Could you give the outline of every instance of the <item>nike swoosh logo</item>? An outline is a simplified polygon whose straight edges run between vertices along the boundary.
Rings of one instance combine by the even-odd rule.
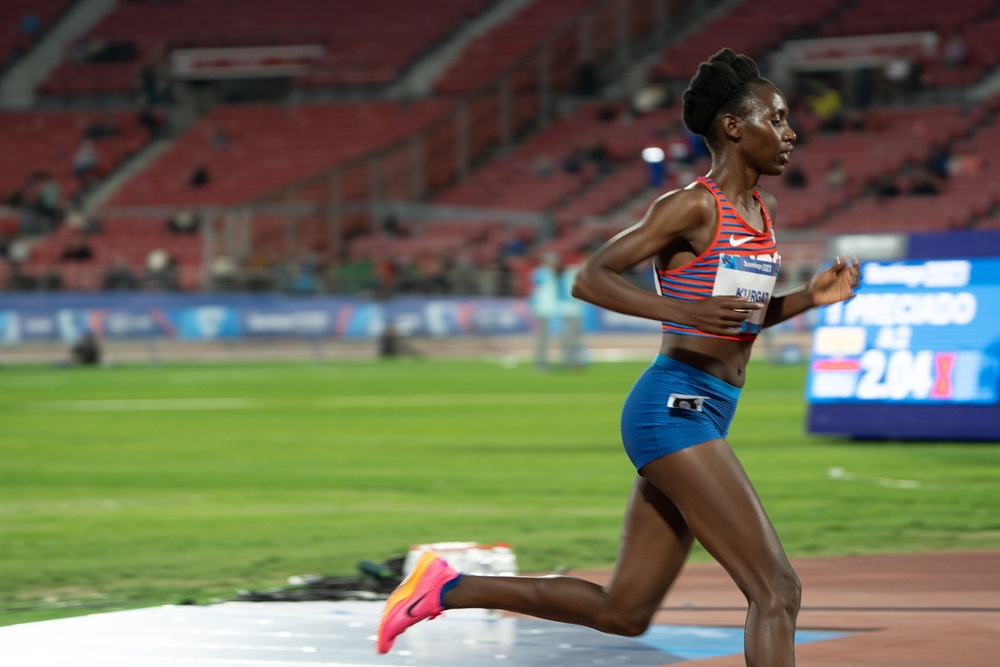
[[[426,593],[419,598],[410,605],[409,606],[406,611],[407,616],[414,618],[416,617],[414,613],[415,607],[423,601],[427,594]]]
[[[754,239],[756,237],[750,236],[746,236],[736,237],[732,234],[729,238],[729,242],[732,247],[737,247]]]

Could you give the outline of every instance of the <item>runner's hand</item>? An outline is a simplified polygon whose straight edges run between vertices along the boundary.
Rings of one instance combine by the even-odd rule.
[[[698,301],[680,302],[684,305],[682,318],[677,321],[713,335],[732,336],[738,333],[743,322],[750,318],[755,312],[764,308],[764,304],[747,301],[746,297],[724,296],[713,296]]]
[[[808,291],[814,306],[827,305],[847,300],[854,296],[861,283],[862,277],[858,260],[841,257],[837,257],[835,263],[826,269],[816,274],[808,285]]]

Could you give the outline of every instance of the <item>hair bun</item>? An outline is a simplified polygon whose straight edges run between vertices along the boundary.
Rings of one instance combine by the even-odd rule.
[[[705,135],[720,108],[740,90],[747,83],[760,78],[759,69],[755,62],[747,56],[736,54],[731,48],[725,48],[714,54],[708,61],[700,63],[698,71],[683,94],[683,119],[686,126],[696,134]]]

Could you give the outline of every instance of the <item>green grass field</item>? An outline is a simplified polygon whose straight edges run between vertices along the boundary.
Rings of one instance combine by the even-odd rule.
[[[579,373],[538,374],[527,365],[509,369],[485,362],[415,361],[131,366],[100,369],[0,367],[0,625],[122,608],[232,597],[238,589],[279,586],[296,573],[355,574],[359,559],[381,560],[404,554],[411,544],[441,541],[508,541],[515,547],[522,571],[610,566],[614,560],[621,515],[634,472],[618,444],[619,405],[644,363],[599,363]],[[887,552],[1000,548],[1000,447],[991,444],[861,443],[805,435],[804,368],[754,363],[730,438],[757,487],[791,557]],[[828,469],[841,467],[846,475],[832,480]]]

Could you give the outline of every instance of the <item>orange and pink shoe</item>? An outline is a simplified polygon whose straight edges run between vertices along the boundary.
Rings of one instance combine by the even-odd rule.
[[[437,554],[428,551],[423,553],[412,571],[388,598],[382,614],[377,633],[376,649],[379,654],[388,653],[397,637],[411,626],[422,620],[435,618],[443,613],[444,609],[442,599],[445,592],[457,584],[462,575]]]

